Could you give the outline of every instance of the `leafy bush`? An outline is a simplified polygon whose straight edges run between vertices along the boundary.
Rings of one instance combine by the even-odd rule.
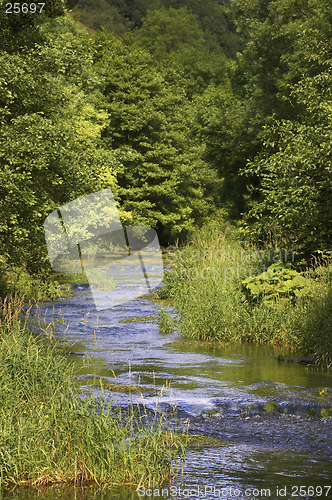
[[[312,296],[313,290],[313,283],[311,279],[303,277],[300,273],[293,269],[290,263],[277,262],[273,264],[264,272],[257,276],[251,276],[242,281],[243,289],[245,296],[249,303],[253,304],[262,303],[266,305],[272,304],[276,301],[282,298],[287,299],[293,303],[297,299],[301,297]]]
[[[321,366],[332,366],[332,322],[331,318],[332,296],[330,285],[331,269],[329,262],[322,263],[314,268],[299,272],[292,268],[291,263],[274,262],[269,267],[255,247],[245,247],[240,242],[240,233],[222,224],[211,223],[195,234],[187,246],[176,250],[171,268],[166,276],[166,286],[163,293],[172,297],[177,316],[177,329],[180,334],[200,340],[213,342],[246,341],[277,345],[312,357]],[[254,277],[249,275],[254,267],[256,271],[261,266],[263,272]]]
[[[51,281],[49,276],[45,274],[45,279],[43,279],[31,276],[27,270],[25,265],[17,266],[8,264],[6,257],[3,254],[0,258],[0,297],[4,298],[8,295],[13,295],[18,294],[28,300],[32,299],[39,300],[47,298],[50,299],[58,298],[61,294],[60,290],[57,287],[58,283]]]

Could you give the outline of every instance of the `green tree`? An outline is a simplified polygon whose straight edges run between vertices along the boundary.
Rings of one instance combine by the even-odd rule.
[[[161,72],[156,70],[152,59],[147,52],[129,47],[104,32],[99,35],[96,40],[99,71],[105,79],[105,94],[109,116],[107,126],[103,132],[103,147],[115,150],[117,156],[124,165],[124,170],[118,173],[119,193],[124,210],[132,212],[137,222],[158,228],[165,243],[185,234],[195,226],[206,220],[215,209],[215,200],[218,181],[216,173],[201,159],[202,147],[190,137],[190,125],[193,115],[193,106],[186,98],[183,88],[176,83],[176,72],[170,81],[165,78]]]
[[[130,38],[136,47],[142,48],[150,53],[154,62],[160,66],[165,68],[174,67],[181,76],[189,97],[200,93],[211,83],[218,84],[227,80],[228,61],[220,47],[215,46],[213,52],[205,38],[205,34],[200,26],[197,16],[184,7],[177,10],[171,7],[167,10],[163,9],[148,12],[140,29],[134,32],[134,36]]]
[[[77,2],[77,0],[46,0],[43,7],[36,5],[36,12],[32,12],[30,7],[29,11],[24,13],[20,3],[20,11],[17,13],[13,11],[13,3],[9,4],[3,0],[0,0],[0,21],[1,43],[1,49],[11,53],[20,50],[25,47],[33,48],[35,42],[40,42],[39,30],[39,26],[51,19],[63,16],[67,13],[67,8],[72,8]],[[11,13],[6,13],[8,6],[12,4]],[[27,6],[31,4],[29,2]]]
[[[186,8],[198,18],[200,27],[204,33],[204,37],[211,52],[219,52],[221,48],[226,57],[235,58],[237,52],[241,50],[240,38],[236,32],[236,28],[228,9],[228,2],[222,2],[214,0],[206,0],[202,2],[199,0],[162,0],[165,8],[173,7],[178,10]]]
[[[78,197],[111,185],[116,192],[114,172],[118,163],[112,152],[104,151],[99,147],[100,133],[107,116],[102,107],[101,80],[93,71],[93,44],[89,34],[78,29],[74,22],[65,19],[52,21],[40,28],[41,43],[12,54],[0,52],[0,246],[10,262],[19,265],[26,263],[29,271],[36,273],[48,267],[43,225],[45,217],[57,207]]]
[[[324,49],[326,53],[330,50],[331,28],[331,4],[325,0],[286,0],[231,0],[230,4],[238,31],[245,46],[243,53],[239,54],[231,75],[232,91],[232,98],[224,99],[223,93],[207,94],[206,101],[202,100],[198,121],[197,132],[206,144],[206,158],[219,172],[220,176],[224,178],[223,190],[232,215],[239,219],[264,195],[260,187],[262,179],[257,168],[247,168],[258,154],[271,150],[266,148],[266,126],[272,117],[278,121],[301,122],[301,116],[305,113],[307,106],[305,100],[296,98],[292,92],[296,84],[304,79],[320,74],[326,69],[325,56],[317,57]]]
[[[204,158],[218,173],[223,182],[220,191],[220,201],[230,218],[235,219],[241,218],[241,213],[246,210],[246,204],[245,197],[247,193],[247,184],[256,182],[251,174],[249,181],[246,177],[241,177],[239,172],[250,158],[254,158],[260,148],[261,137],[258,133],[263,124],[261,115],[253,109],[252,103],[244,98],[240,98],[233,90],[230,84],[215,86],[211,86],[195,99],[195,119],[193,130],[197,138],[204,146]]]
[[[127,8],[126,15],[131,21],[134,24],[134,28],[141,27],[143,18],[147,15],[147,11],[149,10],[151,11],[158,10],[163,7],[162,0],[126,0]]]
[[[252,239],[263,240],[269,237],[277,244],[283,243],[297,249],[307,258],[318,251],[331,249],[332,233],[332,155],[331,113],[332,107],[332,78],[331,71],[327,70],[315,76],[305,78],[292,88],[291,97],[305,106],[305,112],[296,120],[272,120],[264,129],[265,141],[264,151],[248,164],[244,173],[256,172],[261,179],[260,186],[261,200],[252,203],[244,225],[247,233]]]
[[[126,18],[126,6],[123,0],[116,1],[100,0],[79,0],[70,15],[74,19],[90,29],[95,31],[103,27],[115,34],[119,35],[128,30],[130,26]]]

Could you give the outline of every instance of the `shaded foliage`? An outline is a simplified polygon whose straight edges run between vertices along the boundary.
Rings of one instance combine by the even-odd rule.
[[[234,58],[237,51],[241,49],[240,41],[235,29],[235,26],[225,5],[216,0],[208,0],[203,3],[192,0],[99,0],[80,0],[73,10],[74,18],[89,27],[95,30],[99,28],[104,27],[114,34],[120,34],[133,29],[140,29],[144,22],[144,18],[150,13],[162,10],[167,10],[171,7],[176,10],[186,8],[198,18],[200,29],[203,30],[208,49],[217,52],[221,50],[229,57]]]
[[[331,247],[331,177],[329,119],[331,97],[330,93],[331,81],[330,71],[332,15],[331,4],[325,0],[303,1],[265,1],[231,0],[231,8],[238,31],[245,43],[245,49],[239,56],[231,74],[231,92],[226,93],[224,88],[211,89],[199,97],[196,130],[198,137],[206,144],[205,159],[216,168],[224,179],[222,198],[232,217],[244,219],[244,235],[256,241],[272,240],[277,244],[284,243],[300,248],[306,258],[318,248],[327,249]]]
[[[114,162],[112,154],[101,151],[96,141],[105,116],[98,110],[102,96],[98,90],[100,82],[92,71],[91,46],[88,35],[78,32],[74,24],[64,20],[61,28],[58,21],[54,25],[55,33],[62,28],[63,36],[59,38],[54,37],[51,24],[47,26],[46,31],[40,30],[42,43],[34,45],[34,50],[23,49],[17,54],[0,53],[0,99],[1,105],[0,126],[0,246],[9,261],[18,265],[26,263],[29,271],[36,273],[47,267],[47,257],[43,225],[44,218],[57,207],[77,197],[98,189],[103,185],[102,168],[106,163],[112,168]]]
[[[119,192],[123,208],[133,213],[136,220],[158,228],[163,239],[167,242],[188,232],[197,224],[201,223],[215,211],[216,191],[218,180],[216,173],[201,159],[201,146],[190,137],[190,122],[192,118],[192,107],[180,85],[176,84],[176,74],[169,80],[154,68],[152,58],[144,51],[126,46],[104,32],[96,39],[100,49],[97,56],[99,70],[105,79],[105,94],[109,116],[108,123],[103,132],[103,148],[114,148],[124,163],[124,169],[118,174]]]

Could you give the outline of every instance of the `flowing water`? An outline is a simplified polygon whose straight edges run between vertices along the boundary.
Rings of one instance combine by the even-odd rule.
[[[141,393],[114,392],[108,396],[120,406],[128,406],[129,402],[144,404],[146,408],[167,413],[176,408],[178,416],[183,422],[188,421],[190,433],[212,438],[198,440],[190,447],[184,470],[172,486],[166,484],[163,489],[137,491],[125,487],[104,491],[93,488],[76,489],[53,487],[40,493],[30,489],[16,489],[5,494],[5,499],[110,499],[129,500],[141,498],[225,498],[229,499],[246,498],[332,498],[332,374],[312,367],[278,360],[276,350],[269,347],[242,343],[234,343],[223,346],[200,345],[178,336],[176,332],[165,334],[159,332],[156,320],[150,319],[158,315],[158,304],[142,297],[112,308],[96,312],[89,289],[86,285],[75,285],[73,296],[41,307],[47,323],[53,321],[56,335],[73,345],[68,348],[73,358],[81,360],[81,385],[89,391],[92,386],[88,384],[92,375],[100,376],[119,386],[141,386]]]

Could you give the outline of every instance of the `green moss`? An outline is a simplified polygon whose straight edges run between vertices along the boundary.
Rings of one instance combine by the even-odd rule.
[[[275,401],[269,401],[267,402],[266,402],[263,408],[264,411],[269,412],[276,412],[278,409],[278,403]]]
[[[327,417],[332,416],[332,408],[322,408],[320,412],[322,418],[323,417]]]
[[[165,303],[169,303],[173,301],[173,299],[171,298],[161,298],[154,294],[144,294],[140,296],[139,297],[139,298],[148,300],[149,302],[156,303],[161,303],[159,304]]]
[[[206,347],[204,346],[218,347],[227,345],[229,343],[223,342],[219,342],[199,341],[173,341],[175,342],[168,343],[165,345],[172,347]]]
[[[328,389],[326,388],[319,390],[318,393],[319,397],[325,398],[326,397],[328,393]]]
[[[59,283],[55,281],[54,283],[57,287],[57,291],[58,295],[59,298],[63,298],[73,296],[72,288],[70,283],[57,284]]]
[[[204,435],[190,434],[186,435],[184,435],[183,438],[187,443],[190,448],[197,447],[218,447],[222,445],[229,445],[229,442],[226,441],[208,437]]]
[[[88,281],[87,277],[85,273],[52,273],[52,280],[61,283],[61,284],[66,283],[77,283],[79,284],[88,283]]]
[[[129,323],[138,322],[151,321],[155,321],[157,318],[153,316],[148,316],[144,317],[128,317],[121,320],[121,323]]]

